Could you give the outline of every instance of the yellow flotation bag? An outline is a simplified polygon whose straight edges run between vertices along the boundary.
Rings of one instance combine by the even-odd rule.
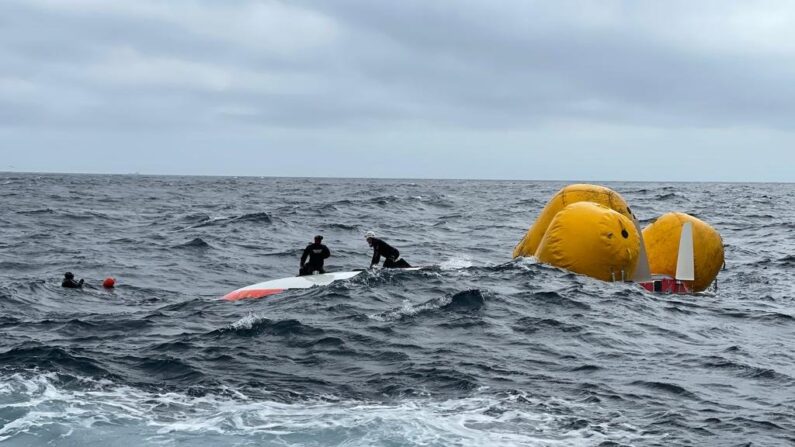
[[[632,220],[632,214],[625,200],[616,192],[606,187],[588,184],[573,184],[565,187],[553,196],[523,238],[514,249],[513,254],[514,258],[521,256],[534,256],[543,237],[557,213],[568,205],[579,202],[593,202],[609,208]]]
[[[666,213],[642,231],[647,252],[651,273],[668,275],[674,277],[676,273],[678,252],[682,225],[686,222],[691,222],[693,227],[693,238],[694,272],[693,291],[698,292],[707,289],[717,276],[724,262],[724,250],[722,240],[718,232],[708,224],[699,219],[684,213]]]
[[[619,281],[631,278],[637,262],[640,248],[640,237],[631,219],[621,213],[602,205],[586,201],[582,201],[568,205],[557,212],[546,230],[534,255],[540,261],[581,274],[607,281]]]

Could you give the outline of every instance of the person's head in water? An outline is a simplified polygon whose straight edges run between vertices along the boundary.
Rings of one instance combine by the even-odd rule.
[[[323,238],[324,237],[320,235],[316,235],[314,238],[314,243],[318,244],[322,243]]]
[[[64,279],[62,282],[62,287],[73,288],[78,288],[82,286],[84,282],[83,278],[79,281],[75,281],[73,272],[66,272],[64,275]]]

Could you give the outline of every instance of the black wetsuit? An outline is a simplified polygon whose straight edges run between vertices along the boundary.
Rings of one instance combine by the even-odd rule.
[[[385,258],[383,266],[385,268],[407,268],[411,267],[406,261],[400,258],[399,250],[391,246],[382,240],[375,238],[371,238],[371,245],[373,248],[373,256],[371,262],[371,266],[379,263],[381,255]]]
[[[80,288],[84,285],[84,281],[82,278],[80,281],[76,281],[72,278],[65,278],[62,283],[62,287],[69,288]]]
[[[323,267],[324,263],[324,259],[330,257],[330,250],[324,245],[320,243],[311,243],[305,249],[300,260],[301,267],[299,271],[299,275],[311,275],[314,271],[318,271],[320,274],[325,273]],[[307,258],[309,258],[309,262],[307,263]]]

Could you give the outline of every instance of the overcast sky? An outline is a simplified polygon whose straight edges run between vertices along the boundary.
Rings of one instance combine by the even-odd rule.
[[[0,4],[0,171],[358,177],[544,179],[565,180],[795,181],[795,1],[563,1],[501,0],[300,1],[2,0]]]

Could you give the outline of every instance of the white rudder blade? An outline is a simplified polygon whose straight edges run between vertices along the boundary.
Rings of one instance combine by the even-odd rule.
[[[685,222],[682,227],[679,246],[675,279],[683,281],[695,281],[694,270],[694,255],[693,232],[693,226],[691,222]]]

